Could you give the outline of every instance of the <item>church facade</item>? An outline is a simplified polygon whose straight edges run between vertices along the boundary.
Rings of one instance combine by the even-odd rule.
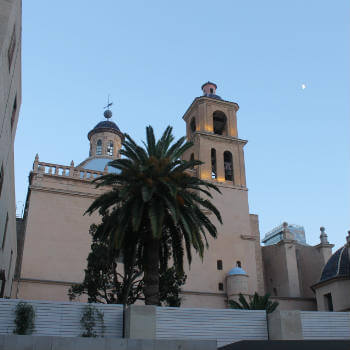
[[[237,115],[239,108],[237,103],[225,100],[216,94],[217,85],[208,81],[202,87],[202,96],[196,97],[183,116],[187,139],[193,141],[193,147],[184,154],[185,159],[199,159],[204,163],[193,170],[193,175],[214,183],[219,187],[222,194],[213,193],[213,202],[222,214],[223,226],[214,221],[218,228],[218,239],[209,238],[209,249],[205,251],[203,261],[195,254],[190,268],[186,271],[187,281],[182,290],[182,307],[195,307],[225,308],[229,298],[237,299],[239,292],[246,295],[270,293],[275,300],[279,301],[281,309],[316,310],[316,298],[311,286],[319,281],[323,267],[331,255],[333,246],[327,242],[324,231],[320,244],[314,247],[295,240],[286,223],[282,227],[280,240],[275,244],[261,247],[258,216],[249,212],[245,170],[244,149],[247,141],[238,138]],[[96,215],[82,216],[90,204],[105,189],[96,189],[91,179],[114,170],[106,163],[118,157],[124,135],[115,123],[109,120],[111,113],[108,109],[105,113],[107,120],[99,123],[88,134],[90,145],[89,157],[80,164],[60,165],[48,162],[41,162],[37,155],[29,179],[29,185],[24,217],[23,247],[20,251],[17,263],[18,273],[12,293],[13,297],[28,299],[68,300],[67,292],[71,284],[82,282],[90,245],[89,227],[93,223],[98,223],[101,219]]]

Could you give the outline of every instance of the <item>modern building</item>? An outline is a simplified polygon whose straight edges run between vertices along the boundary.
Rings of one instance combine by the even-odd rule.
[[[20,0],[0,0],[0,297],[7,297],[11,295],[12,282],[14,274],[17,251],[16,222],[15,188],[14,183],[14,143],[19,112],[21,101],[21,41],[22,21],[21,23],[22,4]]]
[[[237,298],[239,293],[247,295],[269,292],[279,302],[282,309],[316,310],[316,299],[310,287],[318,281],[323,267],[331,253],[331,245],[322,243],[314,248],[296,241],[287,223],[283,225],[279,242],[261,248],[258,216],[249,212],[245,168],[244,147],[248,141],[239,138],[237,123],[238,104],[221,98],[216,93],[217,85],[208,81],[202,87],[202,95],[195,98],[183,116],[186,126],[187,139],[193,141],[193,147],[184,154],[184,159],[199,159],[204,163],[193,170],[193,175],[214,183],[219,187],[222,194],[214,192],[212,201],[222,214],[223,226],[216,222],[218,229],[218,239],[208,238],[210,248],[205,252],[203,262],[198,256],[194,256],[191,268],[186,271],[187,281],[182,291],[182,307],[196,307],[226,308],[228,298]],[[96,189],[90,180],[112,170],[107,163],[119,156],[123,135],[116,124],[109,120],[112,112],[106,111],[104,116],[108,119],[99,123],[88,133],[89,145],[89,157],[79,164],[61,165],[49,162],[42,162],[37,155],[29,179],[29,185],[24,217],[25,225],[23,258],[19,263],[20,276],[13,296],[26,299],[68,300],[67,291],[71,285],[82,281],[90,246],[89,225],[100,221],[97,214],[90,217],[83,214],[95,198],[102,193],[103,189]]]
[[[278,243],[279,242],[283,239],[283,224],[281,224],[273,229],[266,233],[265,236],[262,241],[265,245],[269,245]],[[294,237],[292,238],[298,242],[298,243],[306,245],[306,240],[304,227],[302,226],[292,224],[288,224],[288,229],[291,234]]]

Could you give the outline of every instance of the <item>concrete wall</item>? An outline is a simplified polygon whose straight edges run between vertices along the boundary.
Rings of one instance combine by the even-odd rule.
[[[32,350],[45,350],[49,349],[56,350],[79,350],[83,349],[94,350],[136,350],[140,349],[165,350],[217,350],[216,341],[186,340],[164,340],[130,339],[108,338],[75,338],[27,336],[5,335],[0,335],[0,349],[23,350],[31,349]]]
[[[14,185],[14,143],[19,112],[21,104],[21,38],[22,24],[21,17],[22,9],[20,0],[0,0],[0,151],[0,173],[2,167],[4,172],[0,175],[3,179],[2,189],[0,193],[0,271],[5,274],[6,281],[4,293],[5,296],[10,296],[17,252],[16,243],[16,211]],[[11,44],[11,38],[16,39],[13,41],[15,44],[11,64],[10,64],[8,55]],[[4,240],[6,228],[6,237]],[[2,249],[3,240],[4,244]]]
[[[282,297],[281,305],[289,303],[289,300],[294,299],[294,303],[289,304],[288,309],[298,309],[304,305],[306,306],[305,310],[307,310],[313,305],[315,305],[315,295],[311,288],[319,279],[324,265],[324,259],[321,251],[316,247],[300,245],[294,241],[288,241],[284,240],[276,244],[262,247],[262,254],[264,266],[264,272],[266,292],[270,293],[274,298]],[[295,302],[299,304],[298,308]]]
[[[291,340],[334,339],[350,339],[350,312],[322,312],[294,311],[277,310],[268,315],[269,340]]]

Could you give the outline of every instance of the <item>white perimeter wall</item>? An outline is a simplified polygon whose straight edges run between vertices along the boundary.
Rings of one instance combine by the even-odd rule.
[[[225,309],[178,308],[166,307],[157,307],[156,312],[156,338],[161,339],[187,339],[210,340],[217,340],[218,347],[241,340],[264,340],[268,339],[266,315],[265,311],[260,311]]]
[[[302,328],[303,338],[307,340],[318,339],[350,339],[350,312],[300,312]]]
[[[93,305],[104,314],[104,320],[105,328],[104,337],[110,336],[115,337],[122,338],[123,328],[123,309],[122,305],[110,304],[92,304],[72,302],[32,301],[34,300],[6,299],[0,299],[0,334],[12,334],[15,327],[14,321],[15,317],[15,306],[21,301],[25,301],[33,306],[36,314],[34,335],[47,336],[54,336],[75,337],[80,336],[86,331],[82,327],[80,321],[86,305]],[[96,326],[96,330],[100,333],[101,329]]]

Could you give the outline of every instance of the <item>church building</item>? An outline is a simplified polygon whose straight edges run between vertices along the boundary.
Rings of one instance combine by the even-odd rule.
[[[237,299],[239,293],[246,295],[270,293],[273,299],[278,301],[281,309],[316,310],[316,297],[311,287],[319,282],[322,270],[332,253],[333,245],[329,244],[324,229],[321,233],[321,242],[316,246],[310,246],[296,237],[286,222],[278,230],[279,239],[261,247],[258,215],[249,212],[245,167],[244,148],[248,141],[239,138],[237,123],[238,103],[225,100],[216,94],[217,85],[208,81],[202,87],[202,95],[195,98],[183,115],[187,139],[193,141],[193,147],[184,154],[185,159],[199,159],[204,163],[193,170],[193,175],[215,183],[223,194],[213,193],[212,201],[222,214],[223,226],[217,222],[218,239],[209,238],[209,249],[205,251],[203,261],[195,255],[190,269],[186,270],[187,280],[182,290],[182,307],[226,308],[230,298]],[[15,298],[69,301],[67,293],[71,285],[82,281],[90,246],[89,226],[93,223],[99,223],[99,215],[82,216],[95,198],[103,193],[103,188],[96,189],[91,180],[114,170],[107,163],[119,156],[124,134],[111,119],[112,113],[107,109],[104,114],[105,120],[98,123],[88,134],[90,145],[88,158],[76,165],[72,160],[69,166],[40,161],[37,154],[29,179],[29,185],[24,217],[23,247],[19,251],[17,266],[18,273],[12,294]]]

